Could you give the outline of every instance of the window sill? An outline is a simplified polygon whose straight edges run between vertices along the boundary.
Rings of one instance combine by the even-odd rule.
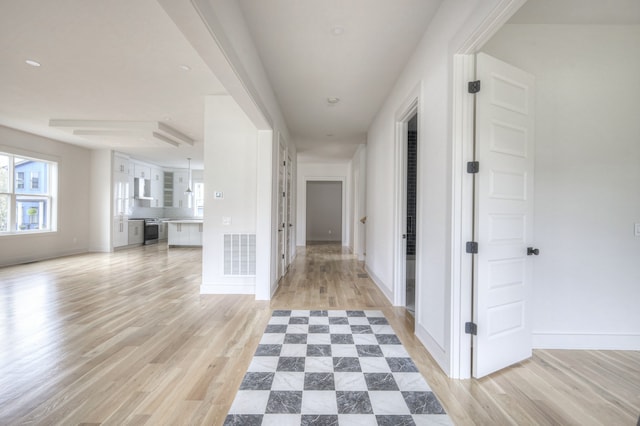
[[[34,235],[53,234],[57,233],[57,231],[51,230],[30,230],[26,231],[22,231],[4,232],[0,232],[0,238],[5,237],[9,237]]]

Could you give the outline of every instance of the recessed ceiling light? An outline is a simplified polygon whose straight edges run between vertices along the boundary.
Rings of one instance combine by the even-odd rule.
[[[191,69],[192,68],[187,65],[182,64],[178,66],[180,67],[179,68],[184,71],[190,71]]]
[[[40,67],[41,65],[40,63],[34,60],[28,59],[24,61],[26,62],[25,63],[31,66],[36,67]]]
[[[328,97],[327,99],[327,103],[332,104],[336,104],[340,102],[340,98],[336,97]]]
[[[338,36],[343,34],[344,32],[344,28],[340,26],[335,26],[331,29],[331,33],[335,36]]]

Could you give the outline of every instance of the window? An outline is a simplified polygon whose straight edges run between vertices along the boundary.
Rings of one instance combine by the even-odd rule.
[[[31,189],[39,189],[39,174],[36,170],[36,172],[31,172]]]
[[[204,182],[194,182],[194,217],[203,217],[204,207]]]
[[[49,161],[10,154],[0,152],[0,234],[12,234],[28,232],[46,232],[55,231],[54,205],[57,176],[57,163]],[[29,186],[25,185],[25,176],[29,176]]]

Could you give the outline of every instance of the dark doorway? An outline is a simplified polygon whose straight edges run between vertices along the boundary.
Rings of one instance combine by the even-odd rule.
[[[406,261],[405,269],[406,271],[406,307],[411,313],[415,313],[416,261],[416,213],[417,209],[416,205],[417,193],[417,137],[418,133],[417,124],[417,113],[408,121],[407,148],[407,155],[406,162],[407,166],[406,181]]]

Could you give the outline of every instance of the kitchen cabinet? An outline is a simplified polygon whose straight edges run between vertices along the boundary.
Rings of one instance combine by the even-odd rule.
[[[167,222],[169,227],[168,242],[168,246],[202,246],[203,222],[202,220],[175,220]]]
[[[134,163],[134,177],[137,178],[146,179],[150,179],[151,177],[151,168],[150,166],[138,163]]]
[[[174,199],[173,206],[179,208],[190,208],[189,197],[185,192],[187,189],[189,184],[188,179],[188,171],[174,171],[173,176],[173,195]]]
[[[174,207],[173,186],[174,173],[171,171],[165,171],[163,179],[163,197],[164,207]]]
[[[128,245],[139,244],[144,244],[144,220],[128,220]]]
[[[133,186],[133,176],[129,174],[130,170],[130,163],[128,157],[123,156],[115,153],[113,157],[112,192],[112,210],[113,214],[112,221],[112,247],[115,248],[128,245],[128,228],[127,221],[132,209],[133,196],[132,192]]]
[[[168,224],[166,220],[160,220],[158,227],[159,233],[158,239],[161,240],[167,240],[168,238]]]
[[[164,173],[161,168],[151,167],[150,171],[151,191],[151,196],[152,198],[150,207],[164,207]]]
[[[122,218],[115,218],[112,225],[113,233],[113,246],[114,248],[128,245],[129,234],[128,229],[128,224],[126,219]]]
[[[116,154],[114,154],[113,159],[114,172],[117,173],[130,174],[130,166],[129,159],[126,157]]]

